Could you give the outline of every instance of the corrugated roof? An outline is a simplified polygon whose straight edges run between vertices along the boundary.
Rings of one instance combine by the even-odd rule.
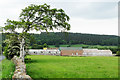
[[[82,50],[82,47],[59,47],[60,50]]]
[[[29,49],[29,51],[59,51],[59,49],[45,49],[47,50],[41,49]]]
[[[97,51],[99,49],[85,49],[85,48],[82,50],[87,51]]]

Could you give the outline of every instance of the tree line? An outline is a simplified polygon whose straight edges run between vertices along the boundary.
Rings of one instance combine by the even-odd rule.
[[[63,45],[65,44],[70,45],[79,44],[94,45],[110,46],[118,46],[118,36],[112,35],[101,35],[91,34],[75,33],[71,33],[57,32],[53,32],[45,33],[47,32],[43,32],[40,34],[29,34],[32,36],[30,36],[32,40],[31,41],[29,46],[33,47],[39,45],[47,45],[45,44],[50,45]],[[3,39],[4,40],[5,40],[7,33],[3,33],[2,37]],[[3,45],[4,47],[4,44]]]

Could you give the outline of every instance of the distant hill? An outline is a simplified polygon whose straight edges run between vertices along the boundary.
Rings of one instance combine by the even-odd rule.
[[[58,32],[53,32],[47,33],[43,32],[40,34],[30,34],[33,35],[35,37],[35,41],[37,41],[31,44],[31,45],[35,43],[40,45],[46,43],[49,45],[54,45],[59,44],[57,45],[68,44],[80,44],[95,45],[102,45],[113,46],[117,46],[118,44],[118,36],[112,35],[105,35],[91,34],[76,33],[70,33],[72,32],[68,33]]]

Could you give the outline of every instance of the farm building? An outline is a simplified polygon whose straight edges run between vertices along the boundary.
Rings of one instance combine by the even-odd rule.
[[[61,56],[82,56],[83,52],[82,47],[60,47],[59,49],[61,53]]]
[[[28,53],[31,55],[60,55],[60,51],[57,49],[29,49]]]
[[[30,55],[54,55],[69,56],[112,56],[112,51],[110,50],[105,50],[91,49],[82,49],[82,47],[60,47],[59,49],[55,48],[57,49],[29,49],[28,52]]]
[[[110,50],[104,50],[92,49],[83,49],[83,56],[112,56],[112,51]]]

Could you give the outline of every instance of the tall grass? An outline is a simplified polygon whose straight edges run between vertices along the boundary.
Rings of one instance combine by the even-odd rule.
[[[15,69],[15,67],[14,63],[10,60],[4,59],[4,61],[3,59],[1,63],[0,61],[0,70],[1,68],[0,75],[1,73],[0,78],[8,80],[6,79],[12,79],[13,74]]]

